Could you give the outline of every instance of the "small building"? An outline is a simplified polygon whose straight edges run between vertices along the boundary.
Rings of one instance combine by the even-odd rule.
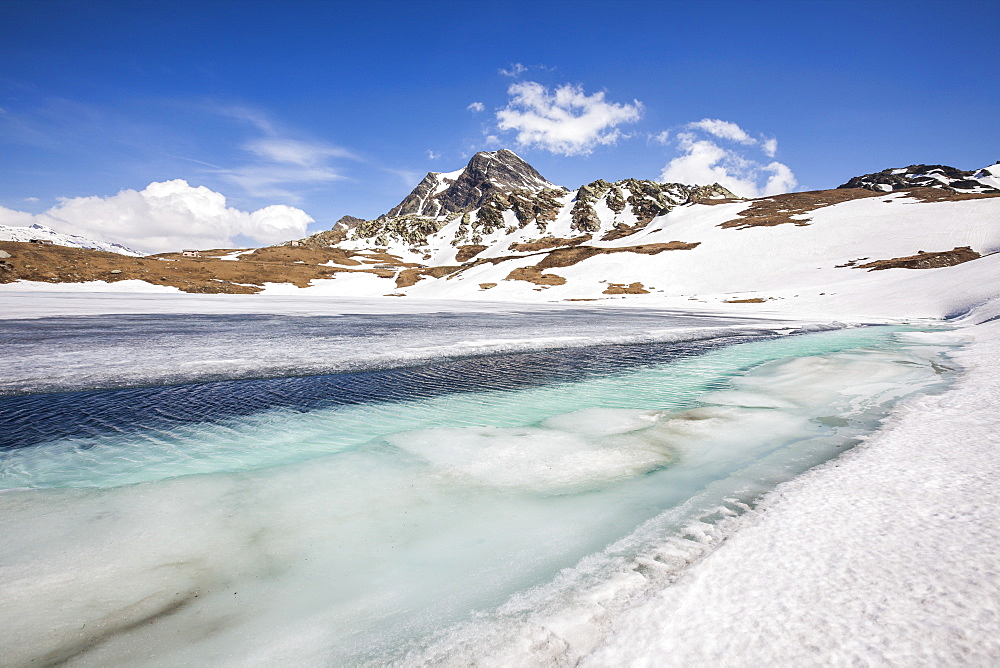
[[[38,239],[34,238],[29,240],[29,243],[33,243],[47,245],[54,245],[54,242],[52,240],[44,239]]]
[[[182,251],[182,257],[200,257],[200,251],[196,250],[186,249]]]
[[[289,242],[289,246],[297,247],[298,246],[302,246],[303,242],[299,240],[292,240]]]

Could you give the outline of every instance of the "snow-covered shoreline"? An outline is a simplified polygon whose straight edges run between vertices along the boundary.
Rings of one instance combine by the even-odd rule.
[[[916,397],[899,406],[884,427],[850,452],[776,488],[723,545],[695,564],[673,584],[620,617],[603,645],[587,658],[585,665],[884,665],[994,665],[1000,656],[1000,532],[994,517],[999,504],[1000,380],[994,371],[1000,350],[1000,323],[992,322],[960,330],[972,343],[954,357],[966,370],[954,387],[941,395]]]

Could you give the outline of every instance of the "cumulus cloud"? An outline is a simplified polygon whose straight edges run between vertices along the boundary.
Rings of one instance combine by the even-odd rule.
[[[509,68],[499,68],[498,73],[504,76],[516,77],[529,69],[521,63],[512,63]]]
[[[469,104],[466,109],[475,113],[483,112],[485,109],[485,105],[481,102],[476,101]]]
[[[90,197],[60,198],[59,204],[38,215],[0,208],[0,225],[25,226],[35,223],[47,226],[60,232],[119,243],[147,252],[161,252],[190,247],[199,248],[234,247],[238,236],[247,237],[265,245],[306,235],[307,225],[315,221],[301,209],[285,205],[270,205],[254,211],[245,211],[228,206],[224,195],[202,186],[192,187],[186,181],[179,179],[152,183],[141,191],[126,189],[111,197]]]
[[[540,147],[550,152],[570,156],[590,153],[596,145],[614,144],[622,135],[618,125],[637,121],[642,115],[642,105],[637,99],[630,104],[607,102],[603,91],[587,95],[580,86],[566,84],[552,90],[538,83],[529,81],[511,85],[508,90],[510,98],[507,106],[496,113],[498,130],[505,132],[515,131],[517,145],[524,147]]]
[[[704,119],[687,125],[688,131],[676,134],[675,143],[681,154],[671,160],[665,167],[660,176],[662,181],[702,185],[719,183],[741,197],[757,197],[789,192],[796,187],[797,181],[791,169],[785,164],[775,161],[764,163],[747,154],[747,147],[754,147],[770,159],[776,150],[776,139],[770,138],[757,141],[736,124],[714,119]],[[728,142],[730,147],[722,146],[717,140]]]

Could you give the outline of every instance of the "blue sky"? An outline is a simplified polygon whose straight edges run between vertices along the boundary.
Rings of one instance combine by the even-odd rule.
[[[974,169],[1000,160],[1000,84],[995,73],[1000,2],[379,2],[131,2],[0,1],[0,200],[2,224],[33,220],[142,244],[144,229],[157,231],[160,245],[171,243],[170,225],[225,229],[203,240],[272,241],[307,224],[309,231],[328,229],[343,213],[372,218],[394,206],[426,172],[461,168],[474,151],[511,147],[556,183],[572,187],[600,178],[709,178],[723,173],[748,194],[831,188],[857,174],[924,161]],[[189,183],[151,206],[143,191],[151,183],[180,179]],[[241,215],[219,213],[216,199],[199,209],[188,200],[219,195]],[[82,214],[111,218],[97,227],[80,223]],[[134,202],[114,198],[122,189],[140,192]],[[186,207],[185,214],[164,217],[164,207]],[[271,205],[274,216],[248,214]],[[125,206],[129,221],[111,221]]]

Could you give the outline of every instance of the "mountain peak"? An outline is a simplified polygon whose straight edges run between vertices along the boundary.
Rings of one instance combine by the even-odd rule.
[[[470,211],[481,206],[492,193],[522,191],[536,192],[546,188],[560,188],[547,180],[514,152],[506,148],[491,152],[484,151],[474,154],[465,168],[452,172],[430,172],[404,200],[384,216],[389,217],[404,215],[416,215],[433,217]]]

